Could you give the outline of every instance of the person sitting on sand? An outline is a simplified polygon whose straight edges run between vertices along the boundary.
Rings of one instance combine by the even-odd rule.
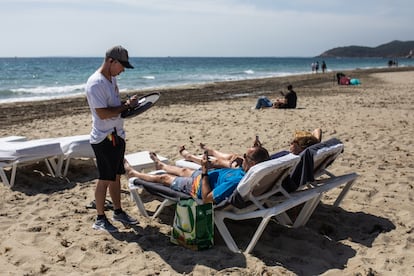
[[[284,98],[278,98],[273,102],[269,99],[268,98],[263,96],[259,97],[256,104],[255,109],[258,109],[270,107],[281,109],[292,108],[296,108],[297,102],[297,95],[295,91],[294,92],[293,87],[290,83],[287,87],[288,91],[287,95],[282,92],[280,92]]]
[[[264,147],[253,147],[247,149],[242,166],[238,168],[229,168],[213,169],[209,170],[209,164],[207,154],[202,160],[202,168],[198,170],[189,169],[166,164],[161,162],[155,153],[151,152],[149,157],[154,161],[156,169],[166,171],[166,173],[157,175],[139,172],[133,169],[126,160],[124,165],[128,178],[137,177],[145,181],[158,183],[169,187],[174,190],[186,193],[197,199],[201,199],[205,203],[213,202],[217,204],[231,195],[238,184],[248,170],[253,166],[259,163],[269,160],[269,153]]]
[[[304,150],[308,147],[317,143],[321,142],[322,138],[322,131],[320,128],[316,128],[313,132],[303,131],[296,131],[294,137],[294,138],[290,144],[289,151],[281,151],[274,154],[270,156],[271,159],[275,159],[290,153],[298,155]],[[243,157],[234,153],[225,153],[208,147],[204,144],[200,142],[200,147],[203,151],[208,153],[209,156],[213,157],[210,162],[210,166],[213,168],[237,168],[241,166],[244,160]],[[183,144],[179,149],[179,153],[183,156],[185,160],[200,164],[202,163],[202,157],[190,153]],[[259,140],[257,135],[255,141],[254,139],[253,147],[262,146],[262,144]]]

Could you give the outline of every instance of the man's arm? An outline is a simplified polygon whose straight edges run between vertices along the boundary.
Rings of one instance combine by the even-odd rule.
[[[209,183],[208,170],[208,157],[207,153],[205,153],[202,160],[202,177],[201,181],[202,181],[201,191],[203,203],[208,203],[213,202],[213,191],[212,191]]]
[[[96,112],[100,119],[107,119],[111,118],[116,117],[121,113],[126,110],[130,108],[137,100],[136,96],[131,97],[131,98],[124,102],[119,106],[114,107],[96,108]]]

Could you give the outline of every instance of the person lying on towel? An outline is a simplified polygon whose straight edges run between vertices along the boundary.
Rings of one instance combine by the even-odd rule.
[[[149,174],[136,171],[125,161],[125,168],[128,178],[137,177],[145,181],[157,183],[167,186],[174,190],[186,193],[197,199],[202,199],[203,203],[213,203],[217,204],[231,196],[240,181],[248,170],[253,166],[259,163],[269,160],[269,152],[264,148],[260,146],[248,148],[244,156],[244,161],[241,167],[237,168],[227,168],[213,169],[209,170],[208,154],[204,155],[201,169],[197,170],[189,169],[166,164],[160,161],[155,153],[151,152],[150,157],[154,162],[157,170],[165,170],[166,174]]]
[[[317,128],[311,132],[307,131],[296,131],[293,139],[290,144],[289,151],[281,151],[274,154],[270,156],[270,159],[275,159],[285,155],[291,153],[298,155],[308,147],[317,143],[321,142],[322,138],[322,130],[319,128]],[[203,151],[208,152],[208,155],[214,157],[210,162],[210,168],[237,168],[241,166],[244,160],[243,156],[233,153],[227,153],[216,150],[207,146],[203,143],[200,143],[200,147]],[[179,153],[183,156],[185,160],[193,162],[199,164],[202,162],[202,157],[191,153],[182,145],[179,150]],[[253,143],[253,147],[262,146],[262,144],[259,140],[257,135]]]

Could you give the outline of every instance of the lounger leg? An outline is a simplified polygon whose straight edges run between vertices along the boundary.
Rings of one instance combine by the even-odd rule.
[[[0,168],[0,174],[2,181],[6,186],[10,186],[10,183],[4,170],[2,169],[4,168]]]
[[[157,209],[155,213],[153,214],[152,218],[156,218],[161,212],[164,208],[165,207],[170,206],[175,204],[177,203],[173,201],[168,199],[165,199],[162,203]]]
[[[303,206],[301,211],[295,221],[293,225],[293,228],[296,228],[305,225],[310,218],[320,201],[322,197],[322,192],[321,194],[306,202],[307,203]]]
[[[12,170],[10,180],[10,187],[14,187],[13,186],[15,182],[16,173],[17,169],[17,163],[13,163],[12,168]]]
[[[248,246],[245,251],[245,253],[250,253],[253,249],[257,243],[263,232],[269,222],[271,218],[271,216],[268,216],[263,218],[259,226],[251,240]]]
[[[279,224],[287,226],[292,224],[292,222],[290,218],[286,213],[285,211],[284,213],[282,213],[276,216],[276,219]]]
[[[66,177],[66,175],[67,175],[70,162],[70,158],[71,160],[70,156],[69,159],[68,157],[65,164],[64,173],[63,171],[63,176]]]
[[[215,220],[214,221],[215,224],[222,237],[230,251],[234,252],[235,253],[241,253],[240,249],[237,246],[235,242],[227,228],[227,227],[224,222],[224,217],[220,216],[218,213],[214,213]]]
[[[148,213],[147,213],[143,203],[138,193],[138,189],[130,189],[131,194],[137,206],[137,207],[143,216],[148,217],[149,217]]]
[[[353,180],[348,182],[342,190],[340,194],[338,196],[333,206],[338,207],[345,196],[352,186],[355,180],[355,179]]]

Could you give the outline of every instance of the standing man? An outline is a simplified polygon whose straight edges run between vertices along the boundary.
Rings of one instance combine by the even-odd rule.
[[[119,230],[105,217],[104,207],[107,191],[108,190],[113,202],[114,210],[113,220],[129,225],[138,224],[137,220],[131,217],[124,212],[121,207],[121,188],[120,179],[121,175],[125,173],[124,165],[125,143],[125,132],[123,127],[124,121],[120,114],[132,105],[137,104],[137,99],[134,97],[124,102],[121,102],[116,76],[123,72],[125,68],[134,68],[129,62],[128,51],[121,46],[116,46],[107,50],[103,63],[96,72],[91,75],[86,84],[86,93],[87,99],[92,115],[92,129],[90,135],[90,142],[95,153],[99,176],[96,186],[95,193],[97,216],[96,222],[92,225],[93,229],[114,232]]]

